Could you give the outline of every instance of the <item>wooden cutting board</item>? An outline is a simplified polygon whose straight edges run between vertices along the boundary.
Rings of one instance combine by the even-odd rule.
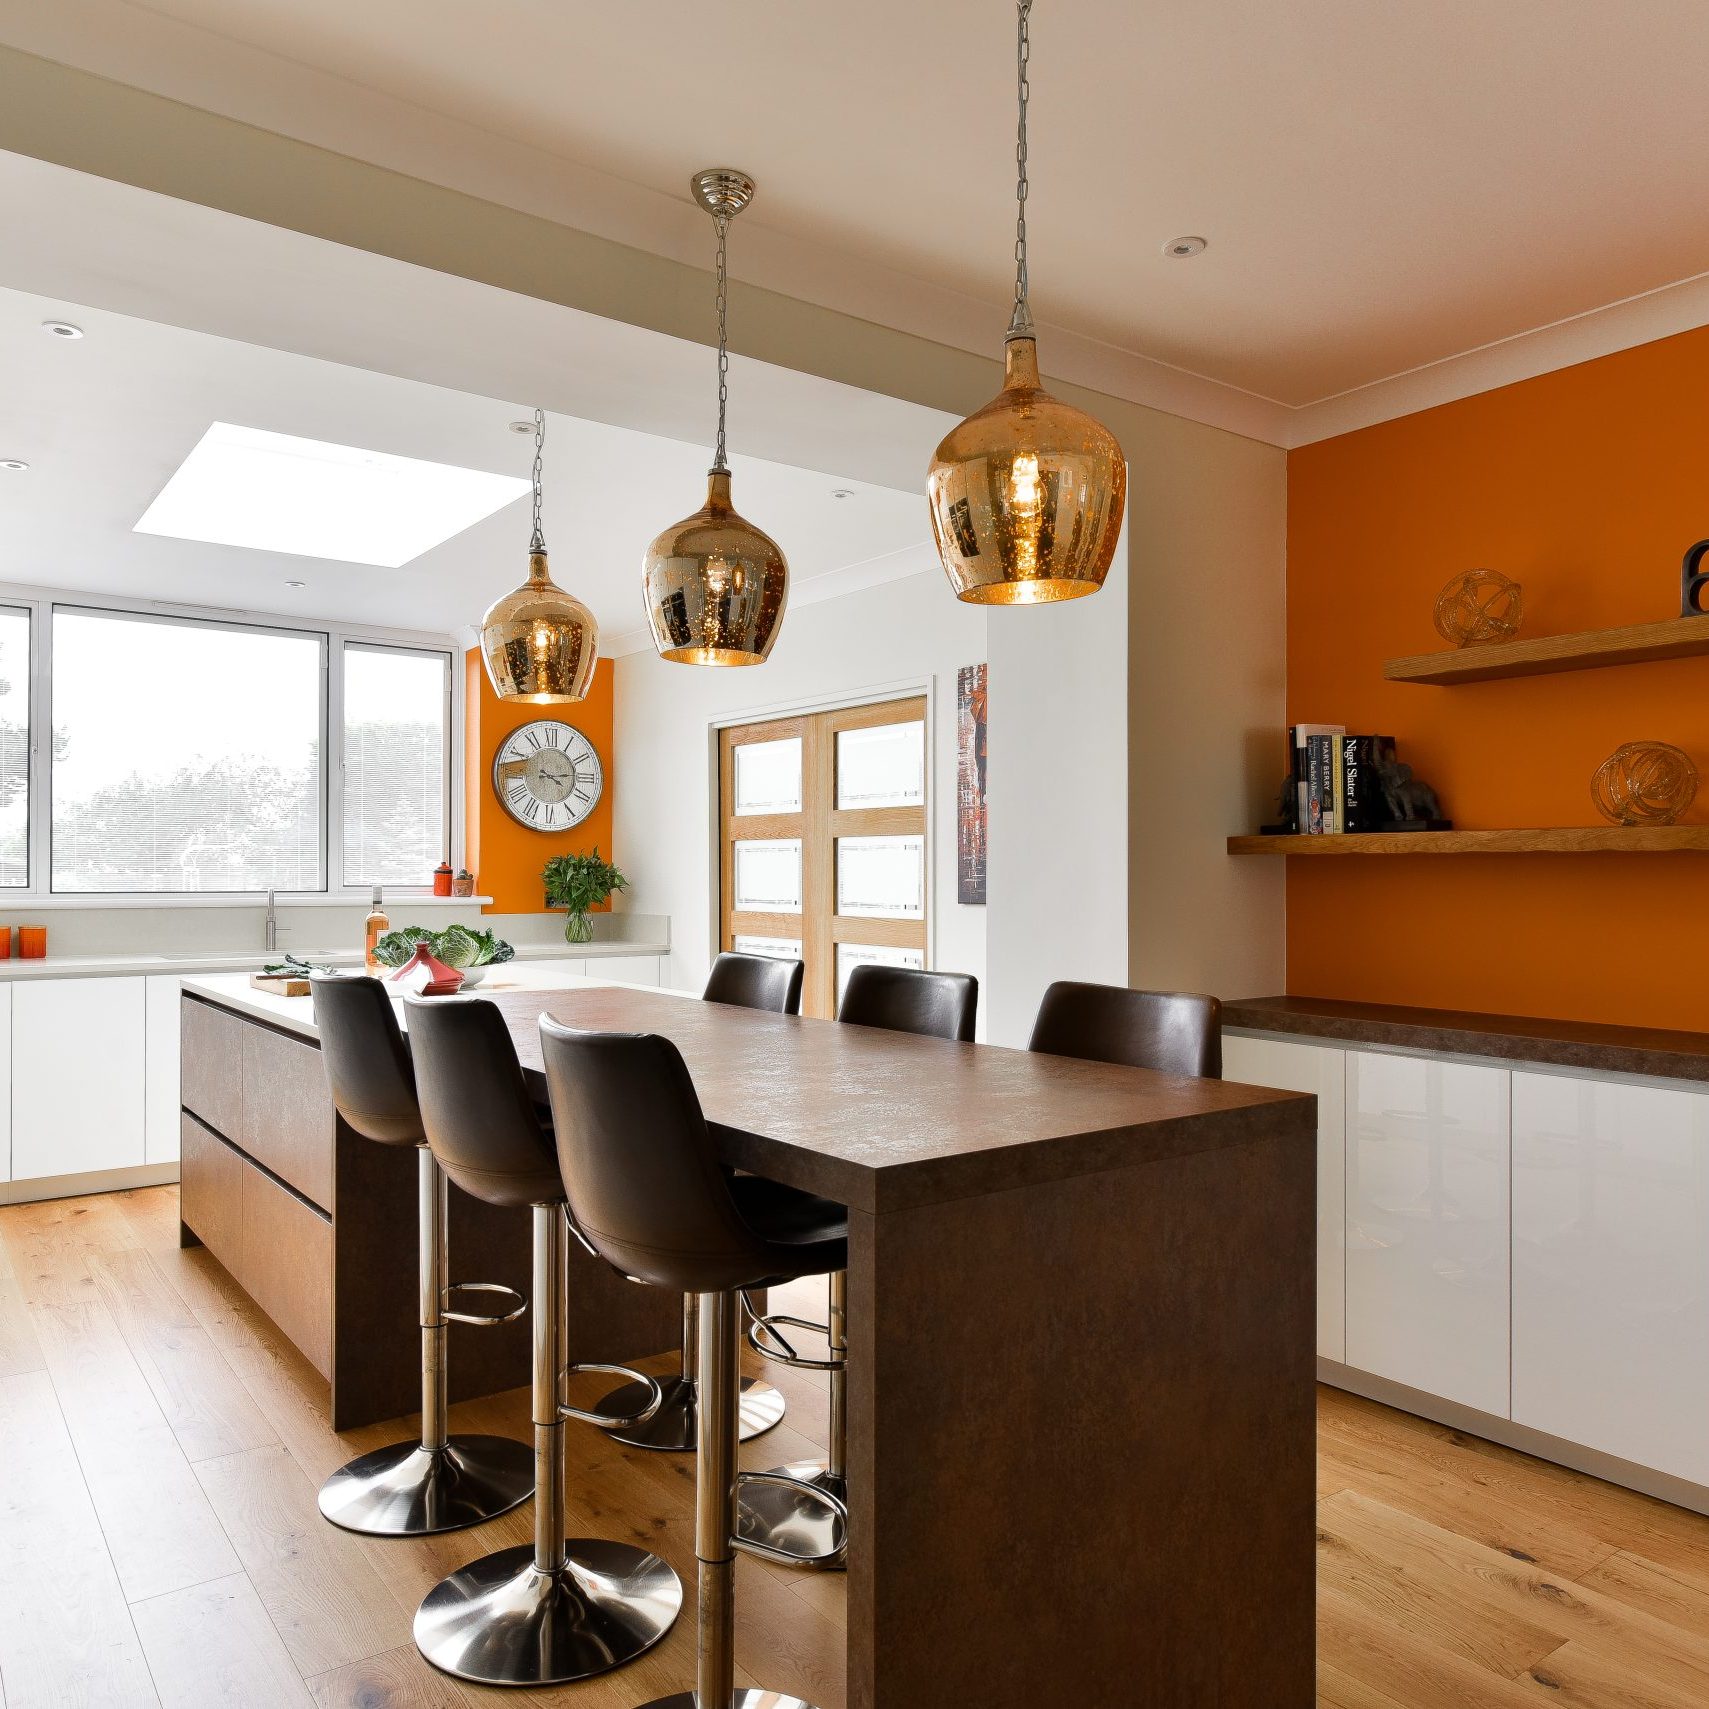
[[[257,990],[286,997],[305,997],[311,994],[310,980],[305,976],[291,975],[269,975],[257,973],[250,976],[249,982],[251,987]]]

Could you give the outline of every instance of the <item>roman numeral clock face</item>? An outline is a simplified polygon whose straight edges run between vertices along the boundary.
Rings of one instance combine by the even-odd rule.
[[[588,817],[603,792],[603,767],[590,741],[571,725],[553,720],[538,720],[519,727],[505,741],[494,758],[493,785],[502,806],[518,823],[537,831],[552,833],[569,830]]]

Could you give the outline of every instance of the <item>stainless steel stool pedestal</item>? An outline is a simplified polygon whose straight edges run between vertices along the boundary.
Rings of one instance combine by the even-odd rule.
[[[681,1375],[659,1381],[663,1396],[659,1409],[642,1425],[609,1431],[612,1438],[630,1446],[659,1451],[695,1452],[697,1444],[695,1385],[697,1330],[695,1296],[684,1296],[684,1319]],[[756,1378],[741,1379],[739,1439],[750,1440],[773,1428],[785,1416],[786,1400],[775,1387]],[[643,1391],[636,1385],[625,1385],[602,1399],[599,1409],[620,1414],[639,1410]]]
[[[829,1388],[829,1441],[826,1463],[796,1462],[774,1468],[763,1481],[744,1479],[738,1506],[738,1536],[743,1542],[767,1545],[774,1558],[785,1557],[795,1564],[829,1570],[846,1570],[846,1525],[840,1512],[814,1497],[832,1495],[840,1507],[847,1499],[846,1452],[847,1416],[846,1373],[847,1271],[837,1271],[828,1277],[829,1303],[825,1332],[829,1354],[824,1361],[799,1357],[771,1326],[782,1321],[813,1330],[822,1327],[779,1316],[755,1319],[746,1339],[765,1358],[827,1373]],[[759,1337],[767,1332],[785,1351],[767,1348]]]
[[[534,1491],[534,1455],[526,1443],[492,1435],[448,1434],[445,1370],[447,1322],[500,1323],[519,1316],[525,1304],[506,1314],[484,1318],[446,1311],[447,1183],[429,1147],[418,1147],[418,1201],[422,1390],[420,1442],[393,1444],[356,1458],[331,1475],[318,1494],[322,1516],[342,1528],[370,1535],[422,1536],[469,1527],[516,1507]],[[475,1287],[515,1295],[487,1283]]]
[[[612,1366],[567,1366],[564,1295],[568,1225],[560,1204],[533,1207],[533,1405],[536,1496],[534,1542],[488,1555],[442,1580],[422,1602],[413,1624],[417,1647],[432,1665],[459,1678],[487,1685],[538,1686],[572,1681],[611,1671],[645,1652],[665,1635],[681,1610],[682,1586],[675,1572],[654,1554],[621,1542],[563,1536],[564,1422],[571,1417],[606,1424],[610,1416],[585,1414],[562,1403],[562,1380],[569,1368],[621,1371]],[[634,1386],[656,1402],[658,1387],[641,1381]]]
[[[742,1303],[736,1292],[696,1295],[699,1321],[698,1380],[702,1398],[702,1435],[696,1481],[696,1553],[698,1562],[699,1634],[696,1689],[653,1700],[643,1709],[815,1709],[803,1699],[759,1689],[734,1687],[734,1554],[737,1547],[769,1559],[779,1559],[773,1550],[743,1542],[735,1533],[738,1484],[736,1410]]]

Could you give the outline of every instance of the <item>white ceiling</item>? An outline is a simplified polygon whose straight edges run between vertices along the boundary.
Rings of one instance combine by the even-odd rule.
[[[525,497],[396,570],[136,534],[132,527],[214,420],[476,469],[527,476],[533,441],[508,430],[531,407],[12,290],[0,289],[0,455],[29,461],[27,473],[0,472],[0,581],[417,631],[455,634],[525,575],[529,519]],[[643,643],[640,562],[649,538],[703,502],[707,446],[553,412],[548,419],[544,522],[555,578],[593,606],[608,653]],[[923,496],[817,469],[733,456],[737,504],[785,548],[798,601],[920,569],[930,548]],[[73,319],[87,332],[79,342],[50,337],[39,323],[54,317]],[[709,411],[713,376],[702,351],[695,351]]]
[[[1033,18],[1033,282],[1054,371],[1283,440],[1298,438],[1259,409],[1295,410],[1700,277],[1709,269],[1709,7],[1700,0],[1434,0],[1415,6],[1359,0],[1043,0]],[[253,122],[684,257],[704,260],[705,222],[685,202],[688,172],[722,160],[753,171],[762,188],[734,243],[737,274],[958,343],[996,343],[1006,306],[1011,209],[1013,14],[1001,0],[872,1],[858,9],[788,0],[650,0],[641,28],[635,7],[449,0],[63,0],[0,7],[0,39]],[[1186,231],[1211,239],[1197,261],[1165,260],[1159,246]]]

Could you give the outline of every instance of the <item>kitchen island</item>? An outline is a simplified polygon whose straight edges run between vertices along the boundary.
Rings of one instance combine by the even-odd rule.
[[[1313,1699],[1315,1110],[1310,1097],[726,1007],[667,992],[567,980],[553,989],[487,989],[506,1017],[526,1072],[543,1091],[537,1021],[543,1012],[585,1028],[664,1032],[684,1051],[723,1160],[849,1205],[849,1709],[900,1709],[954,1694],[987,1709],[1022,1709],[1052,1699],[1112,1709],[1131,1704],[1307,1709]],[[194,1101],[228,1097],[259,1110],[246,1081],[277,1059],[279,1042],[300,1046],[295,1095],[307,1095],[311,1018],[278,1019],[275,1000],[205,980],[186,991],[186,1122],[203,1126]],[[358,1252],[332,1266],[335,1341],[351,1312],[342,1262],[372,1264],[386,1242],[413,1259],[403,1184],[378,1181],[389,1152],[346,1136],[335,1144],[332,1227],[361,1218]],[[610,1277],[618,1292],[597,1315],[616,1343],[577,1357],[626,1360],[674,1345],[677,1305]],[[468,1203],[452,1242],[484,1272],[500,1263],[505,1230],[470,1225]],[[183,1216],[202,1235],[202,1166],[186,1166]],[[414,1348],[404,1309],[386,1332],[406,1365]],[[451,1364],[463,1394],[484,1378],[461,1351]],[[342,1348],[334,1347],[335,1407],[346,1406]],[[229,1145],[195,1139],[217,1169]],[[572,1312],[598,1283],[577,1273]],[[376,1217],[368,1199],[389,1191],[394,1209]]]
[[[380,1145],[350,1131],[334,1112],[322,1065],[310,997],[285,998],[251,988],[247,973],[185,977],[180,1002],[179,1157],[181,1240],[205,1246],[329,1382],[331,1421],[338,1431],[412,1413],[420,1402],[416,1167],[413,1148]],[[572,1249],[570,1325],[577,1360],[604,1361],[670,1349],[680,1343],[680,1299],[623,1282],[577,1246]],[[452,1190],[449,1196],[449,1262],[452,1282],[496,1282],[527,1294],[530,1273],[528,1211],[499,1209]],[[525,1319],[492,1328],[449,1325],[448,1388],[455,1401],[511,1388],[530,1380],[528,1325]],[[510,963],[488,970],[480,990],[494,994],[556,991],[594,983],[586,978]]]

